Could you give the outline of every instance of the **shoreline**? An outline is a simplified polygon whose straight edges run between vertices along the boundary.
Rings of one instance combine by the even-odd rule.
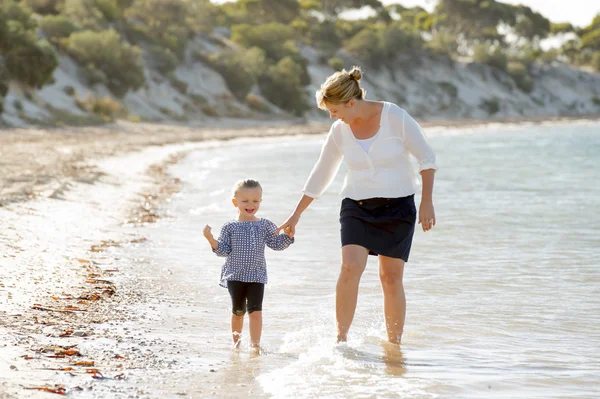
[[[168,199],[180,189],[180,182],[168,173],[168,166],[180,161],[191,151],[202,148],[203,143],[247,137],[280,137],[309,134],[325,134],[329,125],[301,125],[243,129],[199,129],[158,125],[150,127],[135,124],[120,131],[117,126],[75,132],[73,128],[50,132],[30,130],[0,136],[0,155],[9,162],[0,165],[0,172],[9,171],[5,176],[0,203],[1,226],[0,247],[4,247],[2,262],[7,276],[0,275],[0,295],[6,293],[8,302],[0,301],[0,314],[4,313],[4,321],[0,323],[0,334],[5,344],[0,346],[0,367],[7,371],[4,378],[0,376],[0,398],[35,397],[41,393],[24,388],[45,388],[75,393],[80,389],[93,389],[97,381],[119,381],[127,378],[127,369],[145,367],[143,353],[135,350],[108,355],[98,342],[112,337],[110,342],[136,342],[118,326],[139,316],[122,308],[134,303],[144,303],[143,294],[130,285],[127,277],[119,277],[118,261],[106,253],[113,246],[139,245],[145,238],[117,232],[123,225],[152,223],[159,219]],[[449,128],[504,124],[595,122],[600,116],[591,119],[532,119],[525,121],[482,121],[454,123],[422,122],[423,127]],[[38,230],[48,221],[57,237],[48,237],[48,231]],[[83,224],[62,230],[60,223]],[[166,367],[162,359],[157,359],[153,367]],[[97,211],[87,222],[79,219]],[[6,187],[14,195],[5,197]]]
[[[37,128],[0,129],[0,159],[6,160],[0,164],[0,174],[3,178],[0,187],[0,207],[41,197],[60,198],[74,181],[94,184],[102,175],[94,163],[103,158],[135,152],[153,146],[163,146],[172,144],[230,140],[240,138],[281,137],[299,135],[326,134],[332,123],[315,121],[305,124],[291,124],[284,122],[262,125],[249,121],[250,127],[235,127],[231,125],[220,127],[195,127],[183,125],[147,124],[120,122],[104,126],[76,127],[67,127],[51,129]],[[424,129],[462,129],[501,125],[505,126],[533,124],[555,124],[600,121],[600,114],[590,115],[546,117],[504,118],[481,120],[470,119],[452,120],[418,120]]]
[[[21,398],[38,397],[43,392],[63,395],[85,390],[117,390],[129,376],[127,371],[149,367],[168,369],[166,360],[157,356],[150,358],[124,325],[148,317],[147,313],[133,310],[136,306],[142,307],[148,302],[144,290],[138,290],[132,276],[122,274],[119,258],[111,254],[111,248],[143,245],[145,238],[129,231],[126,226],[138,226],[156,222],[169,199],[179,188],[179,180],[168,175],[167,168],[198,147],[187,143],[146,149],[125,155],[104,159],[96,166],[101,176],[92,183],[74,182],[58,197],[40,197],[35,201],[17,202],[0,209],[0,225],[5,232],[0,237],[0,245],[3,249],[0,279],[0,368],[6,371],[0,374],[0,398]],[[52,238],[44,228],[44,223],[57,230]],[[161,347],[160,338],[153,343]],[[58,223],[68,225],[62,230]],[[130,348],[122,348],[125,342]]]

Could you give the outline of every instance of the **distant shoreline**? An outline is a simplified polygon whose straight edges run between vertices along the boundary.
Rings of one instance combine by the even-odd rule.
[[[258,138],[326,134],[332,123],[326,120],[301,123],[297,121],[262,121],[237,119],[233,120],[213,120],[202,126],[189,124],[137,123],[122,121],[102,126],[46,128],[37,127],[0,129],[0,156],[4,161],[0,166],[0,207],[15,202],[22,202],[38,197],[51,197],[68,188],[70,182],[83,180],[92,183],[98,179],[99,175],[94,163],[103,158],[136,152],[148,147],[182,143],[227,140],[242,138]],[[518,118],[436,120],[415,119],[425,128],[467,128],[499,124],[508,125],[551,123],[570,123],[579,121],[592,122],[600,120],[600,114],[571,116],[541,116]]]
[[[524,124],[559,123],[563,123],[581,121],[587,121],[592,122],[600,120],[600,112],[599,114],[564,116],[535,116],[519,118],[509,118],[487,119],[483,120],[475,119],[439,120],[426,120],[419,122],[422,127],[466,127],[499,124],[504,124],[513,125]]]

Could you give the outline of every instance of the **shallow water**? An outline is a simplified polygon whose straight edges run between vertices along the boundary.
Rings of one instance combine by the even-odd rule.
[[[376,259],[372,256],[362,279],[356,315],[346,345],[334,345],[334,292],[340,261],[338,215],[342,172],[327,193],[306,211],[298,227],[295,244],[284,252],[267,252],[269,276],[264,305],[263,356],[254,356],[245,348],[235,353],[230,349],[229,296],[218,284],[221,260],[212,254],[201,233],[207,222],[217,234],[222,223],[235,216],[229,197],[233,181],[251,176],[261,181],[265,191],[259,215],[280,224],[294,207],[305,180],[318,156],[323,136],[231,141],[197,151],[170,170],[185,185],[169,206],[169,217],[150,227],[138,228],[148,240],[144,245],[114,253],[141,265],[134,272],[140,285],[153,289],[153,305],[157,310],[146,335],[162,336],[180,349],[167,379],[160,371],[136,377],[157,397],[306,397],[351,398],[391,397],[414,398],[556,398],[563,397],[596,398],[600,393],[600,186],[596,175],[600,167],[600,125],[589,122],[558,125],[503,126],[429,132],[429,140],[439,156],[434,199],[438,223],[431,233],[416,232],[411,258],[404,273],[408,307],[402,350],[386,344]]]

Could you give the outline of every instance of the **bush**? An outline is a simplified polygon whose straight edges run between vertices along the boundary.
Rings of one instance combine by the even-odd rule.
[[[144,72],[141,60],[141,50],[137,47],[122,42],[119,34],[113,30],[99,32],[87,31],[77,32],[71,35],[68,41],[67,51],[81,64],[86,65],[89,71],[93,71],[98,75],[96,70],[102,72],[106,77],[106,86],[116,95],[121,97],[130,89],[139,89],[145,82]]]
[[[505,71],[507,67],[507,57],[503,50],[499,47],[495,47],[493,48],[489,46],[484,44],[480,44],[473,47],[473,60],[499,69]]]
[[[335,71],[339,71],[343,69],[344,69],[344,62],[341,58],[337,57],[333,57],[328,60],[328,65]]]
[[[195,93],[190,93],[189,95],[192,99],[194,104],[198,106],[203,106],[209,104],[208,100],[203,96],[201,94]]]
[[[86,66],[84,66],[81,72],[84,79],[90,86],[95,86],[93,85],[100,84],[107,85],[109,80],[106,74],[97,68],[93,64],[89,64]]]
[[[447,93],[449,97],[453,99],[458,97],[458,90],[456,86],[449,82],[443,81],[438,83],[439,87],[445,92]]]
[[[76,95],[76,91],[74,87],[69,85],[63,87],[63,92],[68,95],[70,96],[74,96]]]
[[[11,77],[23,83],[32,87],[41,88],[44,84],[49,83],[53,80],[53,74],[55,69],[58,65],[58,60],[54,49],[46,40],[34,41],[30,41],[29,38],[25,38],[19,43],[13,43],[13,47],[5,54],[5,61],[8,72]]]
[[[182,94],[186,94],[188,90],[188,84],[178,79],[174,76],[170,76],[170,82],[173,87]]]
[[[401,28],[397,26],[391,26],[380,31],[381,41],[381,48],[382,54],[389,63],[396,59],[397,55],[404,52],[408,52],[422,48],[422,41],[419,35],[412,32],[406,29]]]
[[[253,94],[248,94],[245,101],[249,108],[262,113],[270,113],[271,111],[270,107],[259,97]]]
[[[306,36],[309,42],[318,48],[327,51],[332,52],[340,48],[342,43],[336,29],[336,24],[331,21],[322,21],[324,22],[314,21],[315,22],[310,24]]]
[[[175,69],[179,63],[179,59],[170,49],[161,47],[156,45],[154,45],[149,48],[148,53],[148,64],[152,67],[156,69],[163,74],[167,74]]]
[[[208,104],[204,104],[206,105],[202,105],[201,108],[202,112],[208,116],[217,117],[219,116],[219,114],[215,106]]]
[[[596,51],[592,57],[592,65],[595,69],[596,71],[600,72],[600,51],[597,52]]]
[[[106,20],[110,22],[114,22],[121,17],[121,10],[119,6],[119,0],[95,0],[95,4],[98,9],[103,15]]]
[[[5,97],[8,93],[9,89],[8,83],[4,81],[0,81],[0,99]]]
[[[365,28],[355,35],[345,43],[344,48],[351,54],[361,59],[368,60],[369,64],[374,65],[379,63],[384,55],[382,49],[381,39],[377,32],[369,28]]]
[[[35,12],[39,14],[45,15],[50,14],[56,14],[59,12],[58,7],[64,0],[21,0],[23,4],[30,8]]]
[[[552,48],[547,51],[543,52],[539,57],[540,61],[547,63],[550,63],[558,59],[558,58],[560,54],[558,49]]]
[[[109,96],[100,97],[96,97],[89,93],[85,99],[77,99],[76,102],[79,108],[85,111],[94,113],[106,120],[113,120],[122,113],[122,111],[120,103]]]
[[[300,76],[302,72],[302,67],[295,62],[292,57],[286,57],[278,62],[276,65],[270,66],[266,74],[260,79],[259,84],[262,92],[267,99],[279,107],[295,114],[299,116],[309,109],[309,105],[306,100],[306,93],[301,84]]]
[[[479,107],[484,110],[490,115],[491,115],[495,114],[499,112],[500,108],[499,100],[496,98],[493,98],[489,99],[483,99],[480,103]]]
[[[512,78],[515,82],[517,86],[524,92],[529,93],[533,90],[533,81],[530,76],[525,65],[520,62],[513,62],[508,62],[507,68],[507,72]]]
[[[0,98],[0,116],[4,111],[4,102],[3,98]]]
[[[236,51],[230,51],[215,54],[209,57],[209,61],[212,67],[221,74],[224,78],[230,91],[240,100],[244,100],[252,88],[266,68],[266,57],[264,51],[256,47],[248,49],[243,49]]]
[[[71,20],[62,15],[49,15],[42,18],[39,23],[41,28],[47,36],[52,43],[59,43],[59,39],[63,38],[67,38],[73,33],[81,29],[79,26]]]
[[[62,15],[74,21],[84,29],[99,31],[104,29],[109,25],[104,15],[97,6],[96,1],[92,0],[64,0],[64,4],[61,11]]]
[[[7,33],[12,36],[13,35],[21,36],[25,33],[34,33],[35,28],[37,27],[37,23],[33,17],[31,9],[13,0],[2,0],[0,3],[0,25],[8,24],[10,26]],[[0,43],[0,46],[4,46],[4,43]]]
[[[290,50],[294,50],[289,41],[294,38],[294,33],[292,28],[286,25],[279,23],[270,23],[256,26],[246,24],[234,25],[232,28],[232,40],[247,48],[256,47],[264,50],[266,57],[276,62],[285,57],[290,55]]]
[[[22,112],[24,108],[23,109],[23,104],[21,100],[17,99],[15,99],[13,103],[14,108],[19,112]]]
[[[581,37],[581,45],[583,49],[589,49],[593,50],[600,51],[600,28],[588,32]]]
[[[189,29],[186,22],[188,15],[188,6],[191,2],[176,0],[135,0],[125,13],[127,17],[131,19],[134,26],[138,33],[142,33],[152,44],[167,48],[180,59],[184,58]]]
[[[433,54],[442,56],[446,56],[451,57],[457,53],[458,43],[457,36],[453,34],[444,32],[439,32],[432,34],[430,39],[425,45],[426,48],[430,50]]]
[[[33,18],[31,9],[11,0],[3,0],[0,4],[0,52],[3,62],[0,79],[6,78],[15,79],[33,87],[40,87],[52,80],[53,72],[58,63],[54,50],[45,40],[39,40],[35,32],[37,24]]]

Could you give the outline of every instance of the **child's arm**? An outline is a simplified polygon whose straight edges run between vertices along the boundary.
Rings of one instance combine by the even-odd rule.
[[[214,253],[220,256],[224,257],[228,256],[231,251],[230,236],[227,230],[227,226],[223,226],[218,240],[216,240],[212,234],[210,225],[206,225],[203,231],[204,236],[210,244]]]
[[[266,245],[270,248],[274,250],[279,251],[283,250],[289,247],[294,242],[294,238],[288,236],[288,234],[277,234],[277,226],[273,223],[267,220],[267,228],[265,240]],[[285,232],[289,233],[289,230]]]

